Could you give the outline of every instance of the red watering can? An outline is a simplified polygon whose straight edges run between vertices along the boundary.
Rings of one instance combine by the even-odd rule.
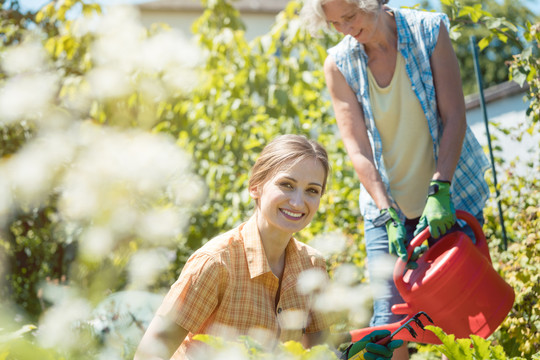
[[[476,240],[476,244],[464,233],[459,231],[447,234],[432,246],[417,260],[418,268],[413,270],[405,270],[406,263],[398,259],[395,266],[393,275],[395,284],[405,303],[392,306],[392,313],[408,315],[402,321],[380,326],[350,331],[353,343],[375,330],[388,330],[392,332],[422,310],[433,319],[434,325],[440,327],[448,334],[453,334],[458,338],[468,338],[472,333],[486,339],[503,321],[513,306],[515,296],[513,290],[492,267],[488,246],[480,225],[474,216],[466,212],[457,210],[457,218],[465,221],[473,230]],[[399,332],[394,338],[420,343],[441,344],[440,340],[430,331],[424,330],[412,323],[418,335],[415,339],[409,332]],[[408,250],[409,258],[415,247],[420,246],[430,235],[428,227],[411,241]]]

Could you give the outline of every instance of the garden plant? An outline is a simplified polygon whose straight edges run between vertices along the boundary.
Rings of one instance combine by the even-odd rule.
[[[270,139],[281,133],[300,133],[316,139],[327,148],[332,166],[327,192],[312,224],[297,237],[325,253],[332,281],[324,300],[343,316],[333,329],[336,333],[352,326],[366,326],[371,302],[364,273],[365,251],[361,237],[362,220],[357,206],[359,191],[355,174],[339,137],[322,71],[326,51],[338,38],[331,31],[312,38],[301,26],[297,15],[302,3],[293,0],[278,16],[270,32],[247,42],[244,24],[233,2],[225,0],[202,0],[205,11],[193,25],[193,38],[159,23],[147,29],[142,25],[135,8],[125,6],[104,8],[82,0],[53,0],[37,12],[23,12],[16,0],[0,0],[0,269],[0,359],[130,359],[162,295],[174,281],[191,253],[224,229],[233,227],[254,209],[245,185],[255,156]],[[492,197],[486,209],[484,231],[488,239],[494,267],[516,292],[515,306],[498,330],[490,338],[455,339],[435,327],[430,328],[442,339],[442,345],[409,345],[413,359],[436,359],[443,353],[450,359],[540,359],[540,190],[538,162],[526,165],[526,173],[515,172],[516,163],[505,163],[497,156],[500,198]],[[451,20],[454,41],[471,32],[478,33],[480,49],[485,55],[498,46],[509,52],[504,77],[527,85],[527,121],[514,136],[539,132],[540,100],[539,19],[515,2],[512,13],[493,15],[479,2],[440,1]],[[324,345],[306,351],[297,343],[282,343],[275,354],[266,353],[248,337],[234,342],[202,335],[199,339],[235,359],[333,359],[337,355]],[[501,202],[509,241],[504,248],[496,201]],[[462,72],[472,73],[471,65],[462,61]]]

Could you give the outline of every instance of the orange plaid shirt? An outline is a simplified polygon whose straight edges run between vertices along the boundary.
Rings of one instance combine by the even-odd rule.
[[[279,297],[276,298],[280,280],[272,273],[266,258],[254,215],[250,220],[236,228],[211,240],[193,254],[186,263],[178,280],[174,283],[157,312],[158,315],[172,319],[180,326],[190,332],[174,355],[172,359],[183,359],[196,351],[198,342],[191,338],[196,334],[212,334],[233,339],[239,335],[249,335],[271,350],[278,342],[290,340],[301,341],[302,334],[322,331],[329,327],[329,318],[312,310],[313,300],[312,296],[300,294],[297,289],[297,278],[303,271],[316,268],[322,270],[327,277],[325,259],[314,249],[292,238],[286,247],[285,265]]]

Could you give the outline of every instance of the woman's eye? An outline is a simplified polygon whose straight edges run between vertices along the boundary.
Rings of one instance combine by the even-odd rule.
[[[320,194],[320,191],[318,189],[314,188],[310,188],[309,190],[308,188],[308,192],[313,193],[311,194],[316,194],[316,195]]]
[[[288,189],[292,189],[293,187],[291,183],[285,182],[284,183],[280,183],[280,186]]]
[[[345,20],[348,22],[354,19],[356,15],[356,13],[352,14],[346,17]]]

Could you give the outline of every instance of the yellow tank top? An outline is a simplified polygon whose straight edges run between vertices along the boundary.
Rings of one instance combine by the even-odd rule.
[[[372,108],[376,126],[380,134],[382,142],[382,153],[390,184],[391,195],[407,218],[412,219],[421,216],[426,200],[429,183],[435,171],[435,164],[433,152],[433,145],[426,118],[418,99],[412,89],[410,80],[407,75],[403,56],[398,52],[394,74],[390,84],[386,87],[380,88],[368,67],[369,88]]]

